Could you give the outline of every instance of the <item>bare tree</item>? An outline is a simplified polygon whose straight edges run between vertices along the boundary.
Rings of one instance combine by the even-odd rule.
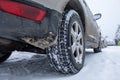
[[[115,35],[115,42],[117,46],[119,39],[120,41],[120,26],[119,24],[116,32]]]

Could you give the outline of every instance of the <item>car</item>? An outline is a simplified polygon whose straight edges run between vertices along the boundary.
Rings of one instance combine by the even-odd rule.
[[[59,72],[66,74],[75,74],[79,72],[82,68],[84,64],[85,54],[85,48],[89,48],[93,49],[95,53],[101,52],[101,45],[100,47],[101,39],[101,34],[97,25],[96,20],[100,19],[102,14],[98,13],[94,15],[93,15],[85,1],[86,0],[34,0],[0,0],[0,53],[0,61],[1,63],[5,61],[11,54],[11,52],[15,50],[22,51],[27,51],[39,53],[47,54],[48,58],[49,61],[52,67]]]
[[[107,40],[107,45],[110,46],[115,46],[115,41],[111,39],[112,40]]]
[[[106,37],[101,37],[101,46],[102,48],[106,48],[107,46],[107,42]]]

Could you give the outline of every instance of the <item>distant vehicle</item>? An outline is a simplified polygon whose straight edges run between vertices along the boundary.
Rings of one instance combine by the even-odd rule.
[[[86,0],[0,0],[0,52],[1,50],[0,57],[0,62],[2,62],[6,60],[11,54],[12,50],[27,51],[31,51],[36,52],[43,51],[47,51],[46,55],[47,54],[52,66],[53,67],[58,71],[64,73],[72,73],[74,74],[80,71],[83,66],[84,62],[85,54],[85,48],[91,48],[93,49],[95,53],[101,52],[101,35],[97,24],[96,21],[97,20],[101,18],[101,14],[97,14],[93,15],[90,10],[85,1]]]
[[[109,40],[108,42],[107,40],[107,45],[110,46],[115,46],[115,41],[113,40]]]
[[[106,48],[108,46],[106,38],[102,37],[101,40],[101,46],[102,48]]]

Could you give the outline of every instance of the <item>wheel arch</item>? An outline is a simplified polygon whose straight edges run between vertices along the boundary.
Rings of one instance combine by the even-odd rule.
[[[72,9],[76,11],[76,13],[77,11],[80,16],[84,29],[85,32],[85,16],[84,12],[83,7],[79,0],[70,0],[66,5],[64,9],[64,11],[68,11]],[[74,6],[75,5],[77,6]]]

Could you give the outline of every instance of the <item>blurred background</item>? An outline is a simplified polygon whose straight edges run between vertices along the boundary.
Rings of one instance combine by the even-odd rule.
[[[120,45],[120,8],[119,10],[120,6],[120,0],[85,0],[90,8],[93,14],[100,13],[102,14],[102,18],[99,20],[97,20],[97,24],[98,23],[101,30],[102,36],[103,39],[101,39],[107,41],[108,45]]]
[[[101,29],[101,30],[103,37],[105,37],[110,40],[111,40],[115,39],[116,33],[118,26],[120,23],[120,8],[119,10],[120,6],[120,0],[86,0],[87,3],[91,10],[93,14],[97,13],[101,13],[102,14],[102,18],[101,19],[97,21]]]

